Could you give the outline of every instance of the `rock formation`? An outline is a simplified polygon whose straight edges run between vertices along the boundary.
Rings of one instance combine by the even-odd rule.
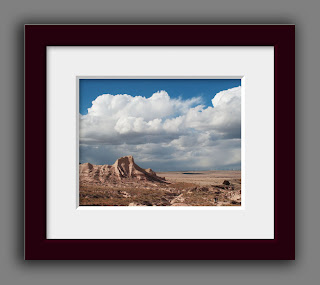
[[[120,158],[112,165],[95,165],[88,163],[84,163],[79,165],[80,183],[83,184],[103,184],[101,185],[111,184],[142,181],[149,182],[153,182],[166,183],[165,178],[157,176],[156,173],[149,168],[148,169],[144,169],[138,166],[134,161],[133,156],[125,156]]]

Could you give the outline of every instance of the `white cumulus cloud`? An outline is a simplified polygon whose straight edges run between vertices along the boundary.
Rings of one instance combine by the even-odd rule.
[[[155,168],[171,164],[171,169],[177,170],[183,168],[186,162],[199,169],[204,168],[208,169],[228,167],[239,167],[240,163],[241,125],[241,86],[212,94],[212,106],[207,107],[202,104],[201,97],[195,97],[187,100],[171,98],[166,91],[158,91],[148,98],[140,96],[133,96],[126,94],[103,94],[94,100],[86,115],[80,115],[80,146],[81,162],[89,161],[100,164],[110,163],[119,156],[131,154],[142,163],[154,164]],[[105,156],[100,154],[104,150],[109,154]]]

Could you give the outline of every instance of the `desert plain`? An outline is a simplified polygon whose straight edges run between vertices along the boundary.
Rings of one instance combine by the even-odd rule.
[[[120,157],[113,165],[95,165],[88,163],[80,164],[79,168],[80,180],[80,206],[241,206],[241,171],[226,170],[212,171],[162,172],[156,173],[150,169],[143,169],[136,164],[132,156]]]

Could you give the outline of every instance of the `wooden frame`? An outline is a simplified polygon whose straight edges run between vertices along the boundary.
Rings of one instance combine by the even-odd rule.
[[[25,30],[25,258],[29,260],[40,259],[107,259],[111,260],[124,259],[140,260],[145,259],[161,260],[176,259],[180,260],[195,259],[201,260],[224,259],[295,259],[295,199],[294,195],[295,183],[295,126],[294,122],[295,108],[295,27],[291,25],[26,25]],[[62,46],[136,45],[181,46],[274,46],[275,56],[275,111],[275,131],[274,135],[275,163],[275,197],[274,205],[275,213],[275,238],[271,240],[50,240],[46,239],[46,70],[46,47],[51,45]],[[207,36],[214,33],[214,37]],[[101,36],[108,33],[107,37]]]

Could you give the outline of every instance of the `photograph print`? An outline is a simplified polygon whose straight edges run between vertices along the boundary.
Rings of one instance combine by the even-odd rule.
[[[79,206],[177,206],[184,207],[191,206],[228,207],[241,206],[241,79],[97,79],[88,77],[78,79],[79,105]]]

